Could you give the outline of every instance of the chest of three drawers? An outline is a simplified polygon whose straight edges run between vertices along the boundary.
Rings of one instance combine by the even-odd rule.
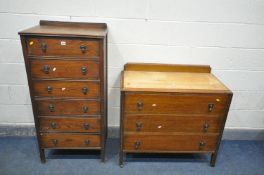
[[[124,157],[125,153],[212,153],[211,166],[214,166],[229,107],[232,97],[232,93],[210,73],[210,66],[192,66],[170,65],[148,64],[126,64],[121,81],[121,126],[120,165],[123,166]]]
[[[45,163],[45,149],[96,149],[101,150],[101,158],[103,162],[105,158],[105,142],[107,135],[107,97],[106,42],[106,24],[77,23],[41,21],[39,26],[20,32],[28,79],[38,140],[41,160]]]

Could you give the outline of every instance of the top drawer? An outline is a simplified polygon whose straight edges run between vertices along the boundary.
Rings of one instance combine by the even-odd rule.
[[[209,114],[207,115],[214,114],[224,114],[227,102],[227,95],[223,94],[177,94],[164,93],[162,94],[138,94],[128,93],[125,97],[125,113],[128,114]]]
[[[33,56],[59,56],[80,57],[85,57],[98,58],[99,56],[99,41],[94,39],[95,40],[89,39],[81,39],[83,40],[77,39],[53,38],[49,38],[41,37],[39,38],[28,38],[27,43],[28,55]]]

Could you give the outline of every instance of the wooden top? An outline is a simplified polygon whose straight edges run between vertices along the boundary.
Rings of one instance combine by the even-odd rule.
[[[76,36],[85,37],[96,37],[100,38],[101,37],[105,37],[107,33],[107,25],[104,23],[89,23],[69,22],[49,21],[45,21],[41,20],[39,25],[33,27],[19,32],[20,35],[35,35],[56,36],[68,36],[72,37]]]
[[[125,69],[122,73],[121,80],[121,91],[141,91],[148,92],[146,91],[155,92],[182,92],[205,93],[231,93],[231,91],[212,74],[210,72],[210,66],[202,65],[203,66],[185,65],[179,65],[157,64],[138,64],[140,63],[133,64],[130,63],[125,65]]]

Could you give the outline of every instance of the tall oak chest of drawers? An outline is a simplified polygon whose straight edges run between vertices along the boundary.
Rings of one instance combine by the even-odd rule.
[[[218,150],[224,128],[232,97],[232,92],[225,86],[212,74],[209,66],[176,65],[127,63],[124,67],[124,70],[121,75],[121,105],[120,136],[121,140],[120,145],[120,166],[123,166],[124,157],[126,153],[211,153],[211,166],[215,165]]]
[[[107,134],[107,49],[107,26],[103,23],[80,23],[49,21],[40,21],[39,25],[20,32],[19,32],[21,40],[28,79],[38,142],[41,161],[45,163],[45,149],[93,149],[101,151],[101,160],[104,161],[105,157],[105,145]]]

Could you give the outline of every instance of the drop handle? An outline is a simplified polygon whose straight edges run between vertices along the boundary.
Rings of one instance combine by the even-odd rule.
[[[143,110],[144,104],[142,101],[138,101],[137,104],[137,109],[139,110]]]
[[[136,122],[136,131],[140,131],[142,127],[142,123],[140,122]]]
[[[134,148],[137,150],[140,149],[141,142],[140,141],[136,141],[134,144]]]
[[[84,123],[83,126],[85,130],[89,130],[90,126],[88,123]]]
[[[199,150],[203,150],[206,144],[204,141],[201,141],[199,144]]]
[[[80,49],[82,53],[85,53],[87,49],[88,48],[84,45],[80,45]]]
[[[58,140],[56,139],[52,139],[52,143],[56,146],[58,144]]]
[[[55,108],[53,104],[49,104],[49,106],[48,107],[50,112],[54,112]]]
[[[43,42],[40,44],[40,45],[42,52],[46,52],[47,48],[47,44]]]
[[[85,96],[88,92],[88,88],[87,87],[83,87],[82,90],[82,92]]]
[[[84,142],[85,145],[89,145],[90,144],[90,140],[89,139],[85,139]]]
[[[82,66],[81,69],[82,74],[85,75],[87,74],[87,67]]]
[[[48,65],[44,65],[43,68],[43,72],[47,74],[49,73],[50,67]]]
[[[208,106],[208,111],[211,112],[213,110],[214,106],[214,104],[213,103],[209,103]]]
[[[204,123],[203,127],[203,131],[206,132],[208,132],[209,126],[210,125],[206,122],[207,123]]]
[[[87,107],[89,106],[83,106],[83,112],[86,113],[87,113],[89,108]]]
[[[50,126],[51,126],[52,129],[56,129],[57,125],[56,122],[51,122]]]
[[[47,92],[50,93],[52,92],[53,88],[52,86],[47,86]]]

